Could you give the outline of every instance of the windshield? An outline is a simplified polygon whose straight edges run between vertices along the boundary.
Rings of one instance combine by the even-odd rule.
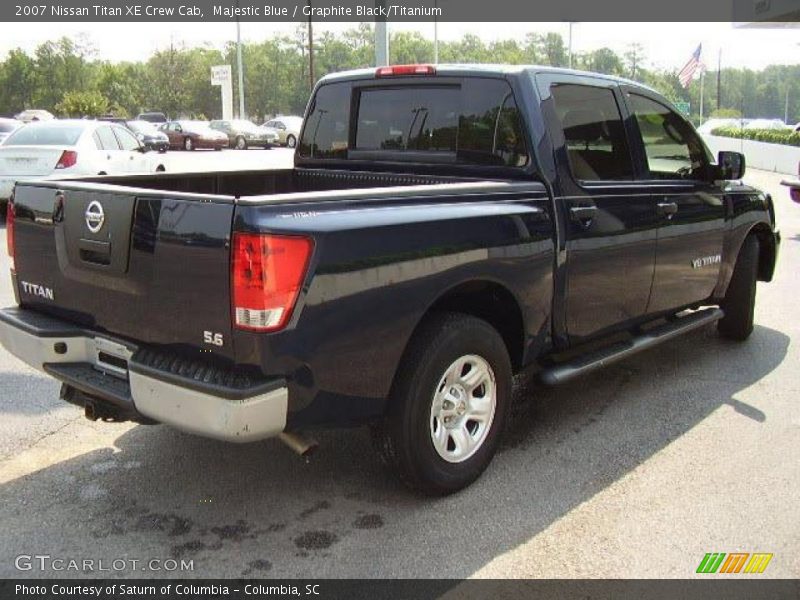
[[[81,134],[84,130],[84,127],[79,125],[29,125],[16,130],[3,144],[7,146],[20,145],[54,145],[71,146],[76,144]]]
[[[190,130],[206,130],[210,129],[209,123],[204,121],[180,121],[179,123],[182,128]]]
[[[149,122],[145,121],[128,121],[127,124],[130,128],[132,130],[137,133],[148,134],[154,134],[158,132],[157,127],[153,124]]]

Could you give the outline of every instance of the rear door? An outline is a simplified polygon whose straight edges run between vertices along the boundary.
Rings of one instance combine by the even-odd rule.
[[[648,312],[655,313],[670,311],[708,299],[712,294],[719,279],[725,230],[725,207],[722,189],[713,182],[710,168],[711,158],[701,139],[687,121],[657,97],[638,89],[626,89],[626,98],[639,133],[634,137],[642,165],[641,183],[647,187],[655,203],[659,221],[655,274]]]
[[[233,358],[230,306],[230,236],[234,204],[232,198],[170,192],[136,193],[121,189],[109,192],[104,186],[59,182],[18,185],[15,194],[16,273],[21,304],[92,329],[134,340],[145,340],[157,346],[203,350],[227,358]],[[22,281],[49,289],[50,294],[36,295]],[[205,344],[207,338],[219,343]]]
[[[624,105],[620,91],[614,82],[600,78],[549,74],[538,76],[543,112],[548,123],[556,153],[558,176],[557,200],[563,207],[566,252],[565,325],[571,342],[576,342],[630,323],[645,315],[653,277],[658,222],[654,199],[636,178],[629,142],[631,124],[624,119]]]

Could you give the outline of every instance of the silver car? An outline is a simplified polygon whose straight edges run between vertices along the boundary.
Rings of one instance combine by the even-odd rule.
[[[299,137],[303,122],[302,117],[296,116],[279,116],[264,123],[263,127],[274,129],[277,132],[280,144],[293,149],[296,145]]]

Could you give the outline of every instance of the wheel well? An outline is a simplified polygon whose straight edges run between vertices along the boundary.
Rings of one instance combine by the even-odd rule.
[[[497,283],[486,281],[474,281],[462,284],[448,291],[431,306],[425,316],[435,312],[461,312],[485,320],[499,332],[504,341],[509,354],[514,372],[520,369],[523,360],[524,346],[524,323],[520,307],[512,293]]]
[[[750,235],[755,235],[759,243],[759,253],[758,280],[768,282],[772,280],[776,256],[776,251],[773,233],[767,225],[763,223],[757,223],[750,232]]]

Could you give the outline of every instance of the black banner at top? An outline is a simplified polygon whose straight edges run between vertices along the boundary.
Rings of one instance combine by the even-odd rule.
[[[4,0],[0,5],[0,20],[8,22],[111,22],[217,22],[228,21],[299,22],[310,20],[321,23],[385,20],[391,22],[433,21],[454,22],[533,22],[576,21],[611,22],[627,21],[686,22],[800,22],[800,0],[450,0]]]

